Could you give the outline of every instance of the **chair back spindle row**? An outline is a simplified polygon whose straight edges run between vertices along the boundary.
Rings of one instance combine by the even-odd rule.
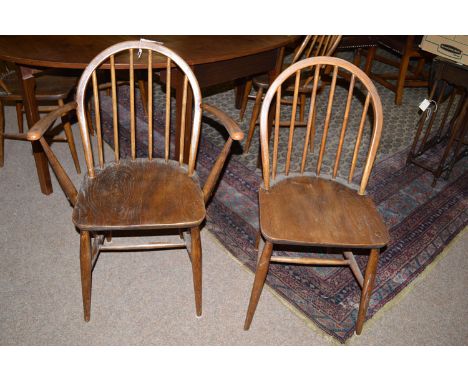
[[[331,178],[336,179],[338,175],[346,136],[350,130],[349,125],[350,117],[358,121],[358,125],[352,132],[356,134],[346,182],[352,184],[358,164],[365,128],[370,122],[370,143],[364,161],[361,179],[357,187],[360,194],[364,194],[368,180],[375,158],[381,134],[383,122],[383,116],[380,98],[374,85],[367,75],[353,64],[339,58],[320,56],[300,61],[289,67],[277,77],[266,94],[261,111],[260,127],[264,186],[267,190],[270,186],[270,176],[274,181],[278,174],[279,136],[280,130],[279,125],[281,110],[282,85],[294,82],[294,91],[292,97],[292,108],[290,120],[284,171],[285,177],[291,174],[292,153],[295,148],[294,139],[294,131],[297,101],[302,71],[309,73],[313,79],[313,84],[310,96],[305,136],[299,143],[303,145],[300,158],[300,175],[305,172],[307,161],[310,157],[309,146],[313,148],[315,136],[318,130],[322,130],[321,138],[317,143],[319,147],[315,169],[315,176],[321,176],[326,152],[330,152],[334,157],[331,164]],[[329,74],[328,96],[324,114],[319,111],[317,106],[320,96],[326,92],[318,93],[319,79],[323,80]],[[275,107],[272,165],[270,170],[270,161],[268,124],[270,107]],[[335,96],[340,86],[340,93],[347,91],[345,98],[343,116],[333,111]],[[338,139],[336,151],[327,147],[331,132],[332,121],[334,126],[333,133]],[[318,43],[324,46],[330,45],[331,39],[324,39]],[[362,108],[361,114],[355,109],[356,99]],[[362,82],[363,90],[358,92],[357,81]],[[323,124],[316,121],[319,114],[323,120]],[[342,86],[344,79],[349,83]],[[358,94],[364,97],[359,98]]]
[[[118,163],[121,159],[120,134],[122,121],[119,120],[118,95],[117,89],[119,84],[118,75],[122,70],[128,68],[129,90],[129,108],[130,158],[134,161],[137,157],[137,120],[135,92],[136,70],[147,70],[148,84],[147,99],[148,159],[153,161],[155,140],[153,115],[156,110],[161,111],[165,108],[164,133],[164,145],[163,156],[166,161],[170,160],[171,130],[171,90],[173,69],[177,68],[184,76],[183,81],[183,93],[180,147],[181,155],[176,160],[182,166],[185,138],[185,129],[188,94],[190,90],[193,95],[193,123],[190,144],[188,170],[190,176],[194,173],[197,149],[199,139],[201,118],[201,92],[197,81],[189,66],[177,54],[158,43],[147,41],[128,41],[111,46],[94,58],[83,73],[78,85],[77,92],[78,115],[88,171],[88,176],[95,177],[94,157],[86,112],[86,97],[88,85],[92,90],[94,111],[95,115],[94,121],[96,129],[97,153],[100,169],[105,166],[105,160],[103,144],[103,119],[101,113],[102,101],[100,91],[109,87],[108,83],[100,85],[98,79],[103,78],[106,71],[110,71],[110,85],[112,109],[112,123],[114,154],[114,161]],[[159,108],[154,104],[155,98],[153,94],[154,85],[153,76],[158,69],[165,74],[165,101]]]

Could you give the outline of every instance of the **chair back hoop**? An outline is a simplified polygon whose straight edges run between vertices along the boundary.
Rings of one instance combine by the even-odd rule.
[[[270,177],[275,178],[276,170],[277,148],[278,142],[276,136],[274,144],[272,174],[270,170],[269,142],[268,123],[271,104],[276,95],[276,110],[274,134],[279,133],[279,105],[278,98],[281,98],[281,85],[292,76],[296,76],[296,85],[294,93],[293,111],[297,100],[300,72],[303,68],[311,69],[315,66],[314,85],[311,98],[311,110],[309,116],[301,173],[303,173],[311,122],[315,104],[315,100],[317,92],[317,85],[321,69],[328,66],[333,66],[333,76],[328,103],[327,113],[316,174],[319,177],[323,152],[325,148],[326,136],[332,107],[338,69],[344,70],[352,74],[345,115],[343,120],[342,135],[340,139],[340,151],[346,127],[355,80],[359,79],[367,92],[366,101],[363,110],[350,173],[348,183],[352,181],[363,128],[369,105],[372,105],[373,113],[373,120],[372,133],[359,188],[359,194],[364,194],[375,158],[381,135],[383,123],[383,114],[381,101],[375,86],[368,76],[360,69],[351,63],[342,59],[333,57],[320,56],[302,60],[288,67],[272,83],[265,96],[262,106],[260,117],[260,139],[264,188],[268,190],[270,186]],[[295,111],[291,115],[290,135],[287,160],[288,162],[290,158],[292,136],[295,123]],[[335,160],[335,169],[333,177],[335,179],[337,166],[341,152],[338,151]],[[287,161],[285,175],[288,176]]]
[[[156,67],[152,58],[152,51],[167,57],[165,68],[158,63],[157,68],[165,69],[167,73],[166,100],[166,162],[168,158],[169,149],[170,111],[170,98],[171,66],[177,66],[185,76],[184,83],[184,113],[186,108],[185,101],[187,97],[187,87],[189,83],[193,94],[193,121],[189,155],[188,172],[190,176],[194,173],[200,130],[202,112],[201,107],[202,98],[199,85],[193,72],[187,63],[175,52],[159,43],[146,40],[138,40],[118,43],[107,48],[97,55],[88,65],[82,74],[78,84],[76,95],[77,107],[77,112],[84,149],[89,178],[95,176],[95,167],[86,112],[86,90],[91,78],[93,83],[96,98],[97,89],[96,80],[96,71],[106,60],[110,59],[113,94],[114,120],[116,119],[117,104],[114,98],[115,88],[115,72],[114,55],[127,50],[130,52],[129,66],[131,94],[132,134],[132,156],[135,157],[134,126],[134,88],[134,72],[133,56],[139,51],[148,50],[148,60],[152,68],[148,70],[148,132],[152,138],[152,93],[152,69]],[[117,138],[115,151],[116,161],[119,160],[118,138]],[[118,124],[114,121],[114,141]],[[102,153],[100,150],[100,163],[103,167]],[[149,154],[149,159],[152,160],[152,150]],[[98,113],[99,107],[94,109]],[[182,155],[179,162],[182,164]],[[139,60],[140,54],[135,58]],[[95,100],[97,107],[99,101]],[[100,122],[99,123],[98,130],[100,130]],[[152,143],[148,142],[150,148]]]

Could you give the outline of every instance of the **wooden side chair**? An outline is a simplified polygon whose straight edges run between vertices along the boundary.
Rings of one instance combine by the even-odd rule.
[[[24,131],[23,119],[24,107],[23,109],[21,86],[14,68],[8,64],[0,62],[1,71],[0,82],[0,167],[4,166],[4,145],[6,139],[21,140],[27,141],[27,137]],[[38,74],[36,80],[36,98],[39,104],[39,112],[49,112],[62,107],[67,99],[75,88],[77,81],[77,77],[62,76],[51,72]],[[72,156],[77,173],[81,171],[70,122],[67,116],[63,116],[62,121],[63,129],[65,133],[65,137],[58,137],[54,136],[47,138],[51,141],[56,142],[67,142]],[[13,102],[16,107],[18,126],[18,134],[5,133],[4,104]]]
[[[341,36],[321,35],[316,35],[312,36],[308,35],[304,39],[301,44],[295,52],[292,60],[291,65],[301,59],[317,56],[332,56],[341,40]],[[252,139],[255,131],[255,127],[258,122],[258,118],[263,97],[270,84],[267,75],[262,75],[252,78],[252,84],[257,90],[248,132],[244,152],[246,153],[249,151]],[[299,87],[299,92],[300,96],[298,104],[300,117],[297,123],[304,124],[304,119],[306,96],[310,92],[310,88],[313,78],[312,76],[303,76],[302,82]],[[246,91],[241,109],[241,118],[243,115],[243,111],[249,95],[251,87],[246,86]],[[291,83],[284,93],[291,93],[294,88],[294,84]],[[283,99],[281,104],[293,104],[287,99]]]
[[[424,70],[427,55],[418,47],[421,40],[421,36],[398,36],[379,36],[378,41],[379,46],[398,57],[396,60],[385,57],[377,52],[374,57],[374,61],[378,61],[394,67],[397,71],[378,73],[371,72],[371,78],[395,93],[395,105],[402,105],[404,87],[428,87],[428,72]],[[417,60],[415,67],[410,65],[410,60]]]
[[[245,322],[244,329],[249,329],[267,274],[270,262],[313,265],[349,266],[362,289],[362,293],[355,333],[361,333],[376,275],[379,252],[389,241],[387,229],[373,202],[365,193],[382,132],[383,116],[381,101],[376,89],[372,82],[364,72],[347,61],[332,57],[316,57],[299,61],[280,74],[270,87],[263,102],[260,119],[260,132],[263,174],[263,183],[259,191],[259,204],[261,237],[265,243],[259,255],[255,277]],[[282,94],[282,85],[287,84],[291,76],[299,85],[301,74],[313,69],[314,79],[305,136],[294,146],[295,114],[291,116],[284,170],[279,171],[279,138],[280,102]],[[309,147],[310,141],[314,142],[319,130],[317,120],[317,94],[320,72],[331,70],[332,76],[329,94],[323,119],[322,138],[317,137],[316,165],[314,167]],[[273,248],[278,245],[337,248],[342,251],[344,259],[316,257],[272,256]],[[350,78],[346,99],[342,113],[333,112],[333,104],[339,72],[348,71],[348,76],[339,79]],[[356,185],[358,157],[363,158],[362,144],[368,113],[373,117],[367,121],[370,137],[369,147],[364,152],[363,165],[360,180]],[[364,277],[353,254],[355,249],[369,250],[370,254]],[[276,114],[274,127],[273,152],[269,146],[268,125],[269,111],[273,106]],[[354,143],[354,148],[351,163],[340,163],[345,140]],[[332,158],[329,175],[321,174],[326,150]],[[330,130],[340,138],[336,148],[326,147]],[[292,154],[294,150],[300,171],[291,173]],[[299,86],[295,86],[293,98],[293,107],[298,103]],[[347,174],[346,179],[339,178],[340,167]],[[332,115],[339,119],[332,131]],[[305,171],[310,164],[314,169],[313,173]],[[363,86],[359,90],[358,81]]]
[[[202,253],[200,237],[200,227],[205,218],[205,206],[214,188],[233,141],[242,139],[243,133],[232,119],[216,108],[202,103],[200,88],[192,71],[183,59],[171,50],[158,43],[143,41],[128,41],[111,46],[95,57],[84,71],[78,84],[76,100],[53,112],[38,122],[28,133],[28,140],[39,140],[64,191],[73,207],[72,219],[80,234],[80,260],[83,304],[85,321],[90,321],[92,267],[101,251],[144,250],[187,248],[192,265],[196,315],[200,316],[202,312]],[[75,109],[78,116],[87,167],[87,172],[78,192],[44,138],[44,134],[53,120]],[[193,127],[190,142],[190,155],[188,165],[184,165],[182,156],[170,160],[171,82],[175,69],[181,72],[184,79],[182,112],[184,116],[188,106],[187,97],[189,91],[193,91]],[[195,168],[199,140],[202,111],[206,111],[224,124],[229,136],[203,187],[200,184]],[[148,111],[147,126],[138,126],[147,131],[148,149],[143,158],[137,158],[137,140],[134,73],[136,69],[145,69],[148,73]],[[112,105],[113,160],[106,161],[103,146],[103,131],[104,127],[100,106],[103,101],[100,97],[97,70],[110,70]],[[112,239],[112,232],[119,231],[121,235],[136,233],[141,230],[163,231],[169,234],[180,231],[184,239],[177,242],[153,242],[145,244],[120,244]],[[117,97],[116,70],[129,68],[130,91],[129,118],[119,118]],[[162,70],[166,79],[165,100],[162,105],[153,105],[153,68]],[[92,148],[86,113],[88,88],[92,89],[96,131]],[[160,111],[165,109],[164,133],[160,137],[154,133],[153,112],[156,108]],[[129,154],[129,158],[122,158],[121,153],[126,141]],[[124,139],[122,129],[125,123],[129,128],[129,137]],[[156,143],[162,146],[160,159],[155,157]],[[181,145],[183,154],[184,137],[182,132]]]
[[[370,72],[378,44],[378,36],[370,35],[343,35],[335,51],[346,51],[353,50],[353,64],[360,68],[363,55],[365,59],[364,72],[368,75],[370,75]]]

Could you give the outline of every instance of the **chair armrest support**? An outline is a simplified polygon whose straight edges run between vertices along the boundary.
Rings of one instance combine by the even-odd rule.
[[[202,109],[208,113],[216,117],[223,125],[229,134],[232,139],[238,141],[242,140],[244,138],[244,134],[236,122],[230,117],[225,113],[219,109],[211,105],[207,104],[202,104]]]
[[[39,140],[58,118],[71,111],[76,109],[77,105],[76,101],[71,101],[73,102],[68,103],[61,107],[51,112],[34,124],[32,128],[28,132],[26,135],[29,141],[35,141]]]
[[[202,109],[207,112],[215,116],[223,125],[229,134],[229,137],[226,142],[207,178],[203,188],[205,205],[209,200],[218,181],[221,172],[223,168],[232,144],[234,140],[239,141],[243,139],[244,135],[236,122],[226,114],[217,108],[203,103]]]

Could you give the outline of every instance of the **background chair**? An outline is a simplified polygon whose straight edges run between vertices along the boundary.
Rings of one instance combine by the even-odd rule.
[[[18,79],[14,66],[0,61],[0,70],[1,74],[0,85],[0,167],[4,166],[4,139],[27,140],[24,130],[23,119],[23,110],[21,86]],[[56,109],[64,105],[64,101],[68,98],[76,86],[77,78],[69,76],[63,76],[51,71],[38,74],[36,80],[36,98],[39,104],[39,112],[48,112]],[[66,137],[49,137],[50,141],[67,142],[72,156],[77,173],[81,171],[70,123],[68,118],[65,115],[61,120]],[[15,103],[18,123],[18,134],[5,133],[4,111],[3,106],[4,103]]]
[[[302,58],[308,58],[314,56],[332,56],[340,42],[342,36],[332,36],[318,35],[312,36],[308,35],[304,39],[301,44],[294,53],[291,64],[293,64]],[[248,152],[251,144],[257,122],[263,96],[269,85],[268,77],[266,74],[252,78],[252,83],[257,92],[249,125],[249,129],[245,146],[244,152]],[[299,88],[300,98],[298,104],[300,117],[298,123],[304,123],[305,103],[306,96],[310,89],[310,85],[313,79],[310,75],[303,75]],[[246,105],[252,85],[247,84],[240,113],[241,120],[245,111]],[[291,104],[291,100],[283,99],[281,104]],[[285,92],[291,92],[295,84],[291,84]]]
[[[200,89],[194,74],[184,60],[172,51],[157,43],[141,41],[129,41],[112,46],[95,57],[84,71],[77,88],[77,102],[72,102],[53,112],[38,122],[28,133],[28,139],[40,141],[64,191],[73,207],[73,221],[80,233],[80,260],[84,316],[85,322],[90,320],[92,270],[93,264],[101,251],[186,248],[191,259],[195,296],[196,314],[200,317],[202,310],[202,254],[200,236],[200,227],[205,217],[205,206],[214,188],[233,141],[242,139],[243,134],[233,120],[214,107],[202,104]],[[87,173],[78,192],[65,172],[43,136],[51,122],[64,113],[68,112],[77,109],[87,168]],[[182,163],[182,155],[174,160],[170,158],[171,82],[173,70],[179,70],[184,76],[183,116],[188,105],[187,96],[189,91],[193,91],[193,126],[190,144],[190,156],[188,166]],[[225,145],[202,189],[195,171],[196,158],[200,132],[202,110],[212,114],[223,123],[229,135]],[[135,102],[135,69],[146,68],[148,75],[148,88],[147,149],[144,153],[145,158],[137,158],[137,134],[142,125],[137,128]],[[183,240],[178,242],[153,242],[146,244],[115,243],[111,233],[118,231],[123,235],[138,234],[140,230],[170,233],[182,231]],[[129,67],[130,102],[128,119],[120,115],[117,99],[116,68]],[[110,70],[111,82],[111,103],[112,123],[105,119],[100,106],[102,101],[96,71]],[[155,65],[162,66],[166,82],[164,102],[156,108],[153,104],[153,69]],[[93,145],[98,153],[93,152],[86,114],[88,88],[92,89],[96,131]],[[103,142],[103,130],[111,125],[113,144],[113,161],[105,161]],[[165,109],[164,133],[158,133],[153,124],[153,111]],[[161,142],[163,158],[155,158],[157,151],[152,141]],[[122,157],[125,147],[129,150],[129,158]],[[129,137],[124,136],[123,126],[128,126]],[[137,54],[140,48],[144,53],[138,58]],[[182,135],[181,142],[183,154],[184,139]]]
[[[391,53],[399,58],[396,60],[383,56],[377,52],[374,57],[375,62],[376,60],[399,69],[397,71],[380,73],[371,72],[371,78],[395,93],[395,104],[401,105],[403,97],[404,87],[428,87],[428,73],[424,68],[426,59],[429,55],[423,52],[419,47],[422,36],[400,36],[378,36],[378,42],[379,46],[385,48],[387,52]],[[417,60],[415,67],[410,65],[410,60]]]
[[[364,71],[367,75],[370,75],[370,72],[378,44],[378,36],[368,35],[343,35],[336,49],[336,52],[342,51],[346,51],[353,50],[353,64],[359,67],[361,66],[362,56],[365,56],[365,60]]]
[[[263,102],[260,119],[260,132],[263,174],[263,184],[259,191],[260,230],[265,242],[259,258],[244,328],[249,329],[266,277],[271,262],[314,265],[349,266],[362,289],[362,294],[356,326],[356,334],[361,333],[376,276],[379,252],[389,241],[388,232],[372,200],[364,195],[382,132],[383,116],[381,101],[376,89],[371,80],[358,68],[346,61],[331,57],[316,57],[297,62],[280,74],[270,87]],[[287,141],[280,136],[280,103],[283,85],[288,86],[289,79],[294,78],[293,109],[298,103],[300,78],[302,71],[315,73],[305,135],[294,144],[296,115],[292,113]],[[282,245],[308,249],[322,247],[339,249],[344,257],[328,256],[322,257],[272,256],[273,248]],[[319,77],[327,72],[331,72],[331,83],[327,98],[320,104],[317,96]],[[364,277],[352,251],[359,250],[371,251]],[[273,151],[269,148],[268,120],[271,107],[276,111],[274,128]],[[320,130],[323,125],[322,136],[318,141],[318,150],[311,154],[308,147]],[[339,93],[346,101],[334,105],[335,93]],[[342,149],[352,141],[352,157]],[[330,143],[332,134],[340,138],[334,147]],[[286,155],[279,156],[285,152],[279,146],[280,141],[287,143]],[[351,79],[345,87],[336,85],[347,77]],[[330,173],[321,173],[327,159]],[[293,160],[297,161],[297,171],[292,172]],[[368,150],[363,150],[364,142],[369,144]],[[345,71],[349,73],[346,77],[339,74]],[[285,158],[285,163],[279,163],[281,158]],[[339,112],[332,109],[342,107]],[[362,85],[362,91],[358,85],[359,81]],[[276,98],[276,105],[271,102]]]

